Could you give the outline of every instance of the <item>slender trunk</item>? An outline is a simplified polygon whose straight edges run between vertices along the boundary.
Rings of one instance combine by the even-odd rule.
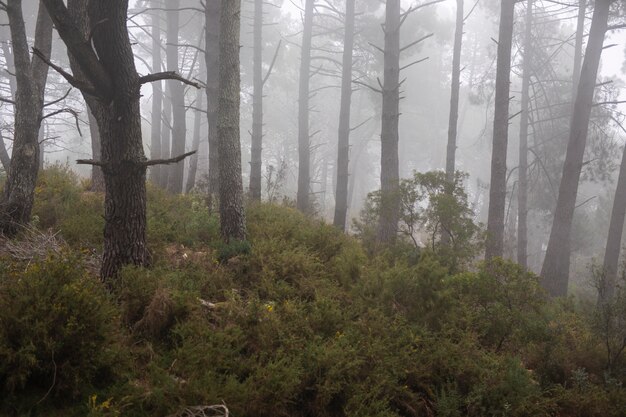
[[[171,91],[167,82],[165,92],[163,96],[163,102],[161,120],[162,125],[161,130],[161,157],[166,159],[171,157],[171,141],[170,141],[172,133],[172,108]],[[159,183],[160,187],[164,189],[167,188],[170,171],[169,167],[163,165],[160,169],[160,179]]]
[[[344,43],[343,57],[342,62],[342,74],[341,97],[338,134],[337,176],[335,200],[334,226],[345,232],[348,203],[349,159],[350,142],[350,130],[352,87],[352,76],[353,54],[355,22],[355,0],[346,0]]]
[[[152,84],[153,95],[152,100],[151,127],[151,144],[150,153],[151,159],[157,159],[162,158],[161,148],[163,91],[162,85],[161,81],[157,81]],[[161,70],[161,46],[162,48],[160,22],[161,18],[159,10],[154,10],[152,16],[152,27],[151,31],[152,43],[152,72],[158,72]],[[161,175],[162,166],[157,165],[150,168],[150,179],[152,183],[156,184],[160,183]]]
[[[607,29],[608,19],[611,0],[596,0],[593,17],[577,91],[570,127],[570,133],[553,223],[542,269],[542,283],[551,296],[565,296],[567,292],[569,273],[571,245],[571,228],[575,207],[579,181],[581,172],[596,81],[605,36]]]
[[[39,130],[42,118],[42,112],[44,101],[44,93],[48,71],[48,66],[37,58],[31,60],[22,10],[22,0],[9,0],[7,4],[6,11],[8,16],[15,64],[16,92],[14,97],[15,119],[13,147],[8,175],[0,203],[0,232],[10,236],[18,232],[20,227],[29,222],[33,205],[35,185],[39,170]],[[45,8],[40,4],[36,25],[34,47],[49,55],[52,43],[52,22]]]
[[[227,242],[246,239],[246,230],[245,215],[243,203],[243,190],[241,168],[240,130],[239,126],[240,120],[240,61],[239,57],[240,25],[240,14],[241,4],[239,0],[221,0],[221,6],[219,51],[220,50],[218,125],[217,126],[219,139],[218,143],[220,180],[219,186],[220,221],[222,238]]]
[[[393,243],[397,236],[397,230],[399,218],[399,196],[397,195],[399,186],[399,162],[398,147],[399,135],[398,131],[399,117],[399,88],[400,30],[401,15],[400,0],[387,0],[386,5],[386,15],[384,29],[385,34],[384,57],[384,82],[382,92],[381,158],[381,207],[377,238],[380,243]]]
[[[573,73],[572,102],[572,106],[573,106],[578,86],[580,75],[582,59],[583,43],[585,24],[587,0],[579,0],[577,24],[575,43]]]
[[[185,88],[183,84],[175,80],[169,80],[168,83],[171,96],[173,119],[171,142],[171,156],[181,155],[185,153],[186,137],[186,129]],[[179,16],[180,0],[168,0],[168,8],[175,9],[167,12],[167,43],[166,50],[168,71],[179,71],[178,37],[179,33]],[[183,189],[184,168],[185,160],[180,161],[171,165],[169,169],[169,175],[167,188],[169,192],[177,194],[182,193]]]
[[[464,0],[457,0],[456,23],[453,53],[451,89],[447,150],[446,161],[446,179],[450,182],[454,182],[457,142],[457,135],[459,112],[459,103],[461,62],[461,55],[463,35]]]
[[[626,214],[626,147],[625,145],[620,169],[616,191],[611,214],[603,266],[604,277],[599,293],[599,303],[604,303],[608,302],[614,297],[617,278],[622,236]]]
[[[253,97],[251,147],[250,179],[249,188],[250,196],[252,200],[260,201],[261,197],[262,155],[263,125],[263,80],[262,67],[263,45],[262,41],[263,13],[263,0],[254,0],[254,20],[253,27],[254,41],[253,64]]]
[[[10,162],[10,157],[8,153],[2,132],[2,129],[0,129],[0,161],[5,172],[9,172]]]
[[[301,211],[307,213],[310,211],[310,147],[309,122],[310,80],[310,62],[312,35],[314,4],[314,0],[306,0],[304,16],[304,24],[302,40],[300,70],[299,74],[298,117],[298,146],[299,162],[297,196],[297,208]]]
[[[205,93],[199,89],[197,92],[195,104],[198,110],[195,110],[194,115],[193,140],[192,145],[192,150],[198,150],[200,145],[201,118],[204,116],[200,110],[203,106],[203,97]],[[198,151],[190,157],[189,172],[187,180],[185,192],[189,194],[195,185],[198,165]]]
[[[43,170],[44,166],[45,154],[45,124],[42,122],[40,125],[38,136],[39,151],[39,170]]]
[[[101,145],[100,134],[97,122],[90,109],[87,108],[91,138],[92,152],[92,158],[95,160],[101,160]],[[105,187],[104,176],[101,167],[97,166],[92,166],[91,179],[91,191],[98,192],[105,192]]]
[[[506,165],[508,140],[511,55],[514,17],[515,0],[502,0],[501,5],[497,59],[497,64],[493,137],[491,168],[491,175],[487,229],[487,238],[485,258],[503,257],[504,228],[506,197],[506,185],[507,169]]]
[[[209,210],[213,210],[213,197],[216,196],[219,190],[218,143],[217,118],[218,107],[219,77],[219,50],[220,28],[221,0],[207,0],[205,9],[206,27],[205,57],[206,61],[207,79],[206,85],[207,103],[207,116],[209,127],[208,143],[209,159],[209,176],[208,199]]]
[[[527,176],[528,166],[528,147],[529,109],[529,88],[531,75],[533,54],[532,37],[533,3],[534,0],[527,0],[527,10],[526,15],[523,54],[523,69],[521,99],[520,132],[519,149],[518,184],[518,214],[517,237],[517,261],[522,267],[527,268],[527,264],[528,228],[527,224],[528,210],[528,180]]]

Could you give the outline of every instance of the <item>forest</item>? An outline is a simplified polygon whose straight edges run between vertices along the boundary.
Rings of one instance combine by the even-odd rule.
[[[485,416],[626,417],[626,235],[626,0],[0,0],[0,417],[94,417],[436,417]]]

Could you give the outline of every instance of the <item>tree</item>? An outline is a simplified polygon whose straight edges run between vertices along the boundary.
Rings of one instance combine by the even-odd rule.
[[[187,155],[167,160],[146,160],[143,149],[140,108],[140,89],[142,85],[157,80],[174,78],[185,81],[174,73],[155,73],[141,77],[137,73],[127,27],[128,0],[112,0],[105,3],[82,0],[68,0],[67,7],[62,0],[42,0],[48,11],[61,38],[67,47],[73,64],[72,75],[52,63],[43,51],[35,50],[36,54],[56,70],[73,86],[81,90],[98,124],[101,140],[102,151],[101,160],[82,160],[78,162],[102,167],[106,186],[104,239],[101,278],[107,283],[114,277],[125,264],[146,265],[148,258],[146,243],[146,192],[145,183],[147,167],[155,164],[176,162]]]
[[[101,160],[101,143],[99,130],[96,119],[87,105],[86,111],[88,115],[90,135],[91,139],[92,158],[96,160]],[[101,167],[95,165],[92,166],[91,179],[91,191],[98,192],[104,192],[105,186],[103,173]]]
[[[10,0],[6,3],[0,3],[0,9],[7,12],[13,49],[16,82],[14,99],[15,121],[13,147],[7,179],[0,203],[0,232],[11,236],[19,231],[20,226],[29,223],[33,205],[35,186],[39,170],[40,155],[39,136],[40,127],[43,116],[44,94],[49,67],[39,59],[31,58],[23,15],[21,0]],[[47,55],[51,53],[52,39],[52,22],[45,8],[40,3],[35,31],[34,47]]]
[[[206,87],[207,101],[207,116],[209,127],[208,141],[209,143],[209,176],[208,197],[209,211],[213,208],[213,198],[219,191],[219,172],[218,163],[219,159],[217,122],[220,61],[219,63],[220,49],[219,43],[220,39],[220,28],[221,0],[206,0],[205,15],[206,25],[205,54],[207,77]]]
[[[299,79],[298,102],[298,152],[299,158],[298,175],[297,199],[296,204],[298,209],[303,212],[310,212],[310,136],[309,132],[310,74],[311,48],[313,23],[313,16],[315,0],[306,0],[304,14],[304,23],[302,39]]]
[[[517,239],[517,261],[522,267],[527,268],[528,225],[527,226],[528,210],[528,141],[529,115],[530,110],[529,99],[529,90],[531,75],[533,54],[532,38],[533,0],[527,0],[527,5],[523,49],[523,67],[521,99],[521,107],[519,141],[518,191],[518,216]]]
[[[399,76],[401,11],[399,0],[387,0],[386,5],[384,31],[384,81],[382,87],[382,114],[381,137],[381,207],[377,238],[380,243],[390,243],[396,240],[399,217],[399,164],[398,147],[399,135],[398,131],[399,113],[399,93],[400,85]]]
[[[204,92],[198,89],[194,105],[196,108],[194,112],[193,138],[192,141],[192,149],[198,150],[200,146],[201,126],[201,121],[204,103],[203,100]],[[198,165],[198,153],[196,153],[190,157],[190,161],[189,172],[186,185],[185,192],[189,194],[195,185]],[[200,62],[200,73],[204,73],[204,63]]]
[[[150,155],[151,159],[157,159],[162,157],[161,147],[162,123],[163,90],[161,81],[155,81],[152,85],[153,94],[152,99]],[[152,65],[152,72],[159,72],[161,65],[161,18],[159,10],[154,10],[151,15]],[[150,180],[155,184],[161,184],[161,166],[155,165],[150,170]]]
[[[464,4],[463,0],[457,0],[456,23],[453,51],[451,91],[449,119],[448,136],[446,163],[446,174],[448,181],[453,181],[455,173],[457,138],[458,119],[459,113],[459,101],[460,79],[461,65],[460,67],[463,34],[464,12]]]
[[[565,296],[567,292],[569,273],[571,245],[571,230],[587,138],[593,98],[604,39],[607,29],[610,6],[613,0],[596,0],[589,36],[578,85],[574,107],[571,118],[567,149],[550,236],[541,273],[543,287],[553,296]]]
[[[491,167],[491,175],[485,258],[489,259],[503,256],[504,227],[506,198],[506,185],[507,169],[506,165],[508,140],[511,56],[515,0],[502,0],[501,5],[497,59],[495,97],[495,105]]]
[[[170,96],[172,103],[172,118],[171,155],[179,155],[185,153],[186,137],[186,119],[185,96],[185,89],[183,84],[174,80],[168,80]],[[179,39],[179,16],[180,0],[170,0],[167,6],[173,9],[167,11],[167,44],[166,48],[167,70],[171,72],[177,72],[179,68],[178,37]],[[179,194],[183,192],[184,160],[175,163],[170,167],[167,188],[169,192]]]
[[[219,161],[218,165],[220,174],[219,189],[220,219],[221,233],[223,238],[227,243],[233,241],[244,241],[246,237],[246,229],[241,168],[240,129],[239,130],[240,115],[239,111],[240,99],[240,61],[239,57],[240,23],[240,14],[241,4],[239,0],[221,0],[221,6],[219,48],[219,100],[217,124]]]
[[[334,225],[341,230],[345,230],[346,219],[348,206],[349,153],[350,147],[350,130],[352,87],[352,74],[354,41],[355,21],[355,0],[346,0],[345,22],[344,35],[342,65],[341,97],[338,135],[337,178],[335,202]]]

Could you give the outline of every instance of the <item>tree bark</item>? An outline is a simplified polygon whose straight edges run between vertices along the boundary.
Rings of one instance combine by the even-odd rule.
[[[250,198],[257,201],[261,201],[262,155],[263,125],[263,71],[262,73],[263,55],[263,0],[254,0],[254,10],[253,33],[254,42],[253,51],[253,97],[251,147],[250,179],[249,188]]]
[[[5,172],[9,173],[10,161],[10,157],[8,153],[2,132],[2,129],[0,129],[0,161]]]
[[[314,4],[315,0],[306,0],[305,6],[299,78],[298,113],[298,149],[299,161],[298,176],[297,199],[296,205],[299,210],[306,213],[310,212],[310,145],[309,124],[310,80],[310,64],[313,20]]]
[[[157,81],[152,84],[153,93],[152,100],[151,127],[151,144],[150,153],[151,159],[159,159],[163,157],[161,147],[162,122],[163,90],[161,81]],[[151,16],[152,26],[151,30],[152,44],[152,72],[158,72],[161,70],[161,64],[162,60],[161,53],[161,18],[159,10],[154,10]],[[163,167],[157,165],[150,168],[150,179],[152,183],[159,184],[161,179],[161,170]]]
[[[350,143],[350,131],[352,88],[352,74],[355,20],[355,0],[346,0],[346,4],[344,38],[344,46],[342,62],[342,78],[339,122],[338,135],[337,176],[335,200],[334,226],[345,232],[348,203],[349,159]]]
[[[0,232],[10,236],[16,234],[22,225],[29,223],[33,204],[35,186],[39,170],[39,131],[42,119],[42,111],[44,103],[44,94],[48,71],[48,66],[37,58],[31,60],[22,10],[22,0],[9,0],[6,5],[13,48],[16,81],[15,102],[15,121],[13,147],[9,170],[0,205]],[[45,8],[40,4],[36,25],[34,47],[49,55],[52,44],[52,22]]]
[[[400,33],[401,15],[400,0],[387,0],[386,5],[386,14],[384,28],[385,37],[384,54],[384,81],[382,91],[381,159],[381,206],[377,238],[380,243],[392,243],[396,240],[399,217],[399,162],[398,147],[399,135],[398,131],[399,115],[399,86]]]
[[[592,21],[570,125],[570,132],[552,228],[541,273],[543,287],[553,296],[566,296],[569,276],[571,244],[571,228],[575,207],[579,181],[581,172],[596,81],[608,21],[609,11],[612,0],[596,0]]]
[[[485,258],[503,257],[504,226],[506,201],[507,153],[509,117],[511,54],[514,17],[515,0],[502,0],[501,5],[501,13],[500,17],[496,77],[495,105],[491,170],[490,194],[488,214],[486,251]]]
[[[530,106],[529,105],[529,88],[531,76],[533,55],[532,36],[532,32],[533,10],[534,0],[527,0],[527,9],[526,14],[523,53],[523,67],[521,99],[520,131],[519,148],[518,185],[518,210],[517,243],[517,261],[522,267],[527,268],[528,227],[527,223],[528,211],[528,180],[527,176],[528,166],[528,139],[529,117]]]
[[[580,75],[582,59],[583,43],[585,24],[587,0],[579,0],[578,11],[577,26],[575,40],[574,60],[573,71],[572,101],[572,106],[573,108],[576,92],[577,92]]]
[[[447,150],[446,161],[446,178],[448,182],[454,182],[457,142],[457,135],[459,111],[460,76],[461,68],[460,64],[461,59],[464,19],[464,0],[457,0],[456,23],[453,53],[451,89]]]
[[[168,83],[166,83],[165,92],[162,99],[161,130],[161,158],[167,159],[171,157],[172,118],[172,108],[171,91]],[[160,169],[160,177],[159,184],[161,188],[166,189],[167,187],[170,174],[170,169],[166,166],[162,166]]]
[[[95,160],[101,160],[101,144],[99,128],[96,120],[88,106],[87,107],[88,119],[91,138],[92,152],[92,158]],[[92,166],[91,179],[91,185],[90,190],[96,192],[105,192],[105,183],[102,168],[98,166]]]
[[[246,239],[246,230],[245,215],[243,203],[243,191],[241,167],[240,128],[240,62],[239,57],[240,25],[240,14],[241,4],[239,0],[221,0],[220,32],[220,52],[218,124],[218,144],[220,181],[219,186],[220,222],[222,238],[227,242],[236,241],[242,241]]]
[[[170,80],[168,81],[172,104],[173,121],[171,143],[172,141],[171,155],[180,155],[185,153],[186,139],[186,120],[185,97],[185,86],[177,80]],[[180,0],[168,0],[168,8],[174,9],[167,12],[167,43],[166,50],[168,71],[179,72],[179,66],[178,42],[179,28],[179,16]],[[183,192],[184,169],[185,159],[171,165],[169,170],[168,187],[168,191],[175,194],[179,194]]]
[[[215,203],[213,200],[219,191],[219,170],[218,163],[219,159],[218,142],[217,118],[219,95],[219,72],[220,64],[219,60],[220,50],[220,30],[221,0],[207,0],[205,9],[206,27],[205,55],[207,75],[206,89],[207,101],[207,116],[209,127],[208,144],[209,142],[209,176],[208,199],[209,210],[212,210]]]

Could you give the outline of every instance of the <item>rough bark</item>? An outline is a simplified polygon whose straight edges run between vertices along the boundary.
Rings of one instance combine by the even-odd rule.
[[[162,158],[161,146],[162,120],[163,90],[161,81],[157,81],[151,84],[153,92],[152,99],[151,126],[151,144],[150,153],[151,159],[157,159]],[[159,72],[161,69],[161,63],[162,59],[161,54],[161,43],[160,12],[154,9],[151,20],[152,24],[151,32],[152,44],[152,72]],[[150,168],[150,179],[152,183],[156,184],[160,183],[162,166],[157,165]]]
[[[0,232],[10,236],[18,232],[21,226],[29,222],[33,205],[35,185],[39,170],[39,129],[41,124],[44,94],[48,71],[48,66],[37,58],[31,59],[22,10],[22,0],[9,0],[7,6],[15,69],[16,88],[14,97],[15,119],[13,147],[8,175],[0,204]],[[36,25],[34,47],[50,55],[52,43],[52,22],[45,8],[40,5]]]
[[[310,109],[309,107],[310,97],[310,68],[312,35],[314,4],[315,0],[306,0],[304,15],[304,23],[302,39],[300,68],[299,75],[298,110],[298,150],[299,160],[298,175],[297,198],[296,205],[299,210],[306,213],[310,212],[310,147],[309,120]]]
[[[208,199],[209,210],[213,210],[213,198],[218,195],[219,187],[219,170],[218,163],[219,159],[218,148],[217,116],[219,96],[218,98],[219,86],[219,49],[221,5],[221,0],[207,0],[205,10],[206,26],[205,55],[207,75],[206,89],[207,99],[207,116],[209,127],[208,144],[209,142],[209,176]]]
[[[337,174],[335,200],[334,226],[345,232],[348,204],[349,159],[350,142],[350,131],[352,88],[352,75],[355,20],[355,0],[346,0],[344,39],[344,47],[342,61],[342,73],[341,96],[338,135]]]
[[[490,190],[487,229],[487,237],[485,258],[502,257],[503,253],[504,228],[506,197],[507,155],[509,118],[511,56],[515,0],[502,0],[501,5],[497,59],[495,101],[495,111],[494,116]]]
[[[220,65],[219,74],[219,99],[217,127],[219,140],[218,145],[219,159],[218,163],[220,175],[219,187],[220,223],[222,237],[226,242],[246,240],[246,230],[241,169],[240,126],[240,68],[239,51],[240,29],[240,14],[241,4],[239,0],[222,0],[221,4],[219,54]]]
[[[566,296],[569,276],[571,244],[571,229],[575,207],[579,181],[581,172],[596,81],[607,25],[611,0],[597,0],[595,6],[580,78],[570,125],[570,132],[553,222],[544,262],[541,273],[543,287],[553,296]]]
[[[451,91],[449,119],[448,136],[446,160],[446,179],[450,182],[454,182],[457,143],[457,135],[459,112],[459,104],[461,61],[461,55],[463,35],[464,5],[464,0],[457,0],[456,24],[453,51]]]
[[[92,150],[92,158],[95,160],[101,160],[101,143],[99,130],[97,122],[88,106],[87,108]],[[104,175],[100,166],[92,166],[91,179],[91,185],[90,190],[96,192],[105,192],[105,186]]]
[[[171,153],[172,156],[184,154],[186,143],[186,119],[185,96],[185,86],[177,80],[169,80],[168,82],[172,105],[172,120]],[[180,0],[168,0],[168,8],[172,8],[167,13],[167,44],[166,48],[167,64],[167,71],[179,72],[179,55],[178,51],[179,23],[179,16]],[[175,194],[179,194],[183,192],[184,169],[185,159],[169,166],[168,191]]]
[[[398,194],[399,182],[399,162],[398,147],[399,135],[398,131],[399,115],[399,90],[400,28],[401,17],[400,0],[387,0],[386,5],[386,14],[384,28],[385,37],[384,54],[384,81],[382,91],[381,159],[381,206],[377,238],[380,243],[393,243],[397,236],[397,230],[399,218],[399,198]]]
[[[517,242],[517,261],[522,267],[527,268],[528,227],[527,223],[528,207],[528,180],[527,176],[528,166],[528,143],[529,113],[530,109],[529,102],[529,88],[531,76],[533,55],[532,36],[533,4],[533,0],[527,0],[523,53],[523,58],[520,125],[519,142],[518,188],[518,209]]]
[[[626,147],[625,145],[620,170],[611,214],[603,265],[603,270],[604,274],[599,293],[599,303],[604,303],[608,302],[614,297],[618,271],[618,267],[621,249],[621,244],[626,214]]]
[[[257,201],[261,201],[262,165],[263,118],[263,41],[262,37],[263,33],[263,4],[264,0],[254,0],[254,9],[253,32],[254,43],[253,48],[253,90],[251,146],[250,179],[249,188],[250,198]]]

